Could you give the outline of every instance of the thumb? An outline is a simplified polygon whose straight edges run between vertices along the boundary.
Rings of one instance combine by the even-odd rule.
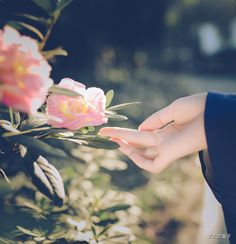
[[[160,129],[170,123],[174,121],[177,125],[184,124],[191,121],[204,111],[205,107],[206,93],[202,93],[190,96],[181,98],[176,100],[166,107],[159,111],[155,113],[148,118],[139,126],[139,130],[156,130]]]

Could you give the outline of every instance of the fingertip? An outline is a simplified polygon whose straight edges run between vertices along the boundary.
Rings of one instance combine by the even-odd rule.
[[[110,141],[112,141],[116,143],[120,146],[121,146],[121,142],[122,143],[120,139],[114,138],[110,138]]]
[[[138,128],[139,131],[149,131],[152,129],[149,127],[145,124],[141,124]]]
[[[98,133],[98,135],[107,136],[109,135],[109,131],[110,132],[112,128],[110,127],[103,127],[105,128],[101,128]]]
[[[139,125],[138,130],[144,130],[145,128],[145,124],[143,123]]]
[[[138,130],[141,131],[142,129],[142,124],[138,126]]]

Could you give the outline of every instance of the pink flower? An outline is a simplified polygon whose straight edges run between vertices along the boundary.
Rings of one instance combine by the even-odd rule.
[[[47,123],[55,127],[62,128],[67,128],[72,130],[76,130],[82,127],[89,126],[95,126],[107,123],[107,119],[104,112],[105,108],[106,98],[103,91],[99,88],[93,87],[87,89],[84,85],[69,78],[65,78],[60,82],[58,86],[72,90],[78,92],[84,96],[72,97],[61,95],[53,94],[48,97],[47,102],[47,115],[58,118],[60,120],[49,120]]]
[[[14,29],[6,25],[3,30],[0,30],[0,102],[21,112],[32,113],[36,112],[41,105],[45,102],[49,87],[54,83],[49,77],[51,69],[48,63],[39,52],[37,42],[33,39],[26,36],[22,36]]]

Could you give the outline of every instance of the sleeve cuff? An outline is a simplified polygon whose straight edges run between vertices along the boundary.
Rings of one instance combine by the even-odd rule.
[[[206,159],[206,152],[200,152],[199,155],[202,167],[203,174],[217,199],[228,208],[231,208],[236,202],[236,189],[235,191],[236,183],[236,94],[229,94],[214,92],[209,92],[207,96],[204,117],[204,123],[208,149],[209,158]]]

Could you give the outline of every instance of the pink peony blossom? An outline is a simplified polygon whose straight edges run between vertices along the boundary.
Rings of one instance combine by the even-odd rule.
[[[55,94],[50,95],[47,100],[47,115],[58,118],[60,120],[49,120],[48,123],[54,127],[63,128],[67,128],[72,130],[76,130],[82,127],[89,126],[95,126],[100,125],[107,122],[107,118],[104,113],[106,100],[103,90],[93,87],[87,89],[84,85],[69,78],[65,78],[60,82],[58,86],[64,88],[70,89],[79,93],[84,96],[72,97]]]
[[[18,111],[29,113],[35,113],[41,105],[45,102],[49,87],[54,83],[49,77],[51,69],[48,63],[39,52],[37,42],[33,39],[26,36],[22,36],[14,29],[6,25],[3,30],[0,30],[0,102]]]

